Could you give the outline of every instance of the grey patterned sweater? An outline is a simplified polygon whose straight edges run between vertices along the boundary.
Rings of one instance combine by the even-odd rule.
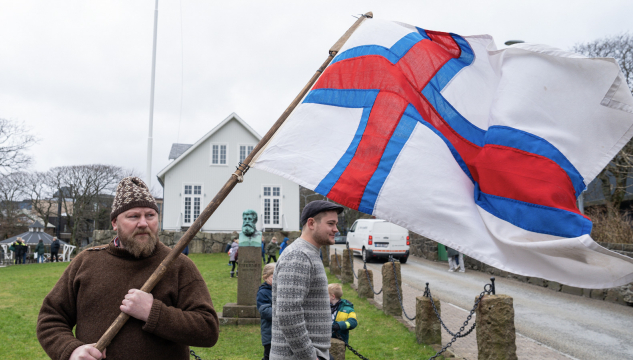
[[[270,359],[275,360],[314,360],[318,357],[329,360],[329,354],[332,320],[327,286],[328,282],[318,248],[303,239],[299,238],[285,249],[276,266],[273,279],[272,292],[272,337]]]

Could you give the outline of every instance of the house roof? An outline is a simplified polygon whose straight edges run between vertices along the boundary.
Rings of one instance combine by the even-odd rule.
[[[32,228],[44,228],[44,226],[38,221],[33,221],[35,222],[28,227]]]
[[[194,144],[192,145],[170,163],[157,174],[157,177],[161,185],[164,186],[164,176],[169,170],[183,159],[190,153],[203,143],[231,120],[234,119],[237,121],[254,136],[259,140],[261,140],[261,136],[253,129],[240,117],[234,112],[226,118],[206,134]],[[179,145],[185,145],[184,143]],[[173,145],[172,148],[173,151]]]
[[[21,234],[20,234],[2,241],[0,241],[0,244],[10,244],[17,240],[18,237],[20,237],[24,240],[26,245],[36,245],[41,239],[45,245],[50,245],[52,242],[53,236],[50,235],[44,232],[26,232]],[[68,245],[68,243],[60,239],[57,239],[61,242],[59,243]]]
[[[187,144],[173,143],[170,151],[168,159],[172,160],[176,159],[185,152],[192,146],[194,145],[190,144]]]

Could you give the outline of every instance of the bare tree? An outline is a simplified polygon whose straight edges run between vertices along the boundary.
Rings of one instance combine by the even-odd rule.
[[[601,189],[604,196],[608,217],[616,216],[623,200],[628,191],[627,181],[633,169],[633,142],[629,141],[623,148],[602,171],[597,177],[601,183]],[[633,89],[633,35],[627,33],[600,39],[591,42],[582,44],[578,44],[573,47],[573,51],[583,54],[590,57],[612,57],[617,61],[630,89]]]
[[[22,123],[0,118],[0,173],[5,175],[13,172],[23,170],[29,166],[32,160],[30,156],[25,151],[36,142],[35,137],[29,134],[28,130]]]
[[[51,177],[54,181],[54,185],[60,195],[64,197],[63,205],[67,223],[70,225],[71,239],[71,244],[78,244],[80,240],[89,237],[92,230],[99,227],[99,224],[109,224],[109,214],[116,186],[123,176],[124,172],[121,167],[106,165],[96,164],[94,165],[82,165],[58,167],[51,169]]]
[[[22,212],[19,207],[19,203],[23,196],[23,188],[25,173],[15,172],[0,177],[0,224],[1,238],[7,238],[16,235],[22,231],[28,224],[23,221],[22,216]]]
[[[43,221],[44,228],[46,229],[49,222],[50,217],[56,214],[58,205],[57,201],[53,198],[56,191],[55,180],[52,171],[46,172],[37,172],[25,174],[24,182],[25,180],[24,189],[25,194],[31,201],[32,209]]]

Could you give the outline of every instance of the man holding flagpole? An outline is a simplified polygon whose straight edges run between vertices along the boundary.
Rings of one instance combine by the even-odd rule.
[[[142,180],[136,177],[127,177],[119,183],[112,207],[111,218],[113,229],[117,231],[117,236],[108,245],[87,249],[75,257],[55,286],[43,301],[37,324],[37,336],[43,348],[50,358],[63,360],[112,358],[117,359],[189,359],[189,346],[211,347],[217,342],[219,331],[218,319],[205,281],[191,260],[181,253],[166,273],[162,281],[149,293],[138,290],[154,270],[159,266],[170,250],[158,240],[158,210],[155,200]],[[131,317],[107,348],[102,353],[94,345],[121,311]]]

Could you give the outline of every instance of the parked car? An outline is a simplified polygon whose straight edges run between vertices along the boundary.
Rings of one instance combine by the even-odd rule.
[[[341,233],[337,233],[335,236],[335,244],[346,244],[346,236],[342,235],[339,234]]]
[[[369,262],[374,259],[381,258],[386,258],[391,255],[398,259],[403,264],[407,262],[409,255],[409,248],[410,242],[408,230],[402,227],[380,219],[358,219],[352,226],[348,232],[346,246],[356,254],[361,255],[364,261]]]

